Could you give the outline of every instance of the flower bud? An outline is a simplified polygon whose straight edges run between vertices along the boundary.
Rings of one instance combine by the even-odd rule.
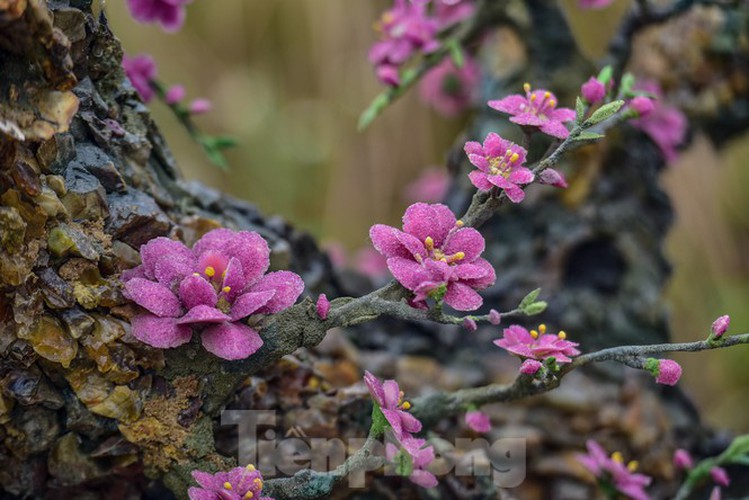
[[[723,315],[718,318],[712,323],[711,330],[713,334],[716,338],[720,337],[726,332],[730,325],[730,315]]]
[[[532,359],[526,359],[521,365],[520,369],[520,373],[527,375],[535,375],[542,366],[542,363],[536,360]]]
[[[581,86],[581,95],[588,103],[593,104],[600,102],[605,97],[606,91],[604,84],[594,77],[591,77],[588,81]]]
[[[649,114],[654,110],[655,106],[653,100],[647,97],[643,96],[637,96],[631,100],[630,105],[631,109],[637,112],[640,117],[645,116]]]

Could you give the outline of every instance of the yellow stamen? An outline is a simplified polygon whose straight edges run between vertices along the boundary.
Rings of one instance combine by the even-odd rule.
[[[524,90],[526,93],[530,92],[531,88],[531,86],[530,84],[526,82],[523,86]]]
[[[254,495],[252,491],[248,491],[242,498],[249,499],[253,498]]]
[[[565,340],[567,336],[566,333],[567,332],[561,331],[558,334],[558,338],[562,340]]]
[[[222,288],[222,292],[227,293],[229,293],[231,291],[231,287],[227,286],[226,286]]]
[[[519,154],[517,153],[513,153],[510,158],[510,162],[516,162],[519,158]]]
[[[434,241],[432,237],[431,236],[427,236],[425,240],[425,245],[429,251],[433,250],[434,246]]]
[[[611,459],[614,461],[618,463],[623,463],[624,461],[622,453],[618,451],[617,451],[613,453],[612,452]]]
[[[411,408],[411,404],[407,401],[406,401],[402,403],[401,408],[404,410],[408,410]]]
[[[227,274],[227,270],[224,270],[222,273],[222,278],[225,278]]]
[[[456,226],[459,228],[461,228],[465,225],[463,221],[461,220],[457,220],[456,222]]]
[[[553,108],[555,107],[556,103],[556,101],[554,100],[550,100],[549,102],[549,106]]]
[[[546,334],[547,328],[545,324],[540,324],[538,328],[538,330],[540,333],[541,334]]]
[[[633,460],[628,463],[627,468],[630,472],[635,472],[639,466],[639,465],[638,461]]]
[[[532,337],[532,338],[537,339],[539,335],[538,331],[535,330],[531,330],[530,333]]]
[[[211,266],[207,266],[205,269],[204,274],[209,277],[213,277],[216,273],[215,269]]]
[[[535,101],[537,98],[537,94],[532,94],[530,98],[530,101]]]
[[[245,469],[251,472],[252,472],[256,470],[255,466],[253,464],[248,464]]]
[[[544,93],[544,99],[549,99],[551,95],[552,94],[548,91]]]
[[[227,481],[228,482],[224,482],[223,487],[227,490],[232,490],[233,488],[231,484]]]
[[[445,263],[449,262],[447,260],[447,258],[443,257],[444,258],[440,258],[439,261]]]
[[[465,253],[461,251],[455,253],[452,258],[455,260],[463,260],[465,257]]]
[[[253,483],[257,485],[258,487],[262,488],[263,486],[263,481],[259,478],[255,478],[253,481]]]

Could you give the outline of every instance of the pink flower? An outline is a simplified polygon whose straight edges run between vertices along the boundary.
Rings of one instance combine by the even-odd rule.
[[[491,421],[488,415],[480,411],[476,410],[474,411],[470,411],[465,414],[465,422],[470,428],[476,432],[485,433],[491,431]]]
[[[557,363],[570,363],[571,357],[581,354],[576,348],[579,344],[571,341],[567,341],[565,332],[561,331],[556,335],[546,333],[546,326],[541,324],[538,330],[529,331],[518,325],[513,325],[503,330],[503,338],[494,341],[494,344],[520,357],[542,361],[554,357]]]
[[[193,100],[190,104],[189,109],[190,113],[195,114],[202,114],[207,112],[212,109],[212,104],[210,100],[202,98]]]
[[[446,28],[470,17],[475,11],[475,3],[471,0],[436,0],[434,5],[435,13],[441,29]]]
[[[643,96],[637,96],[630,101],[629,105],[633,110],[637,112],[640,117],[643,117],[651,113],[655,108],[655,104],[653,99]]]
[[[444,291],[444,302],[457,310],[468,311],[477,309],[484,302],[476,290],[482,290],[495,282],[495,272],[489,262],[480,257],[485,247],[484,239],[477,230],[463,226],[462,222],[458,221],[447,206],[440,204],[415,203],[408,208],[403,218],[403,231],[379,223],[370,229],[370,237],[376,249],[387,258],[388,268],[398,282],[415,294],[414,303],[423,305],[428,297]]]
[[[406,199],[411,202],[426,202],[431,203],[443,201],[450,184],[450,177],[444,168],[429,168],[424,170],[418,178],[406,187],[404,194]]]
[[[578,455],[576,459],[600,481],[609,484],[622,494],[633,500],[648,500],[649,496],[644,489],[651,481],[651,477],[633,472],[637,466],[637,462],[631,462],[625,466],[621,454],[617,452],[608,457],[602,447],[596,441],[588,440],[586,444],[588,455]]]
[[[186,93],[184,86],[180,85],[172,85],[167,91],[165,95],[165,100],[168,104],[172,105],[176,104],[181,101],[185,97]]]
[[[654,103],[654,109],[646,115],[631,121],[632,125],[646,133],[661,150],[664,158],[667,163],[673,162],[678,156],[677,147],[683,143],[685,139],[688,125],[685,115],[677,108],[663,103],[662,98],[663,94],[659,84],[652,82],[643,82],[638,85],[638,90],[646,91],[659,97],[659,100]]]
[[[730,484],[730,479],[726,470],[721,467],[715,466],[710,469],[710,473],[711,477],[716,484],[727,488]]]
[[[500,100],[489,101],[488,105],[495,110],[512,115],[510,121],[522,126],[537,127],[542,132],[560,139],[564,139],[569,135],[569,131],[564,124],[565,122],[574,121],[576,117],[575,111],[567,108],[556,108],[558,102],[554,94],[545,90],[538,90],[532,91],[529,83],[524,84],[525,96],[517,94],[506,97]]]
[[[465,318],[463,322],[463,326],[467,331],[471,331],[472,332],[477,330],[477,324],[475,320],[471,318]]]
[[[489,316],[489,322],[493,325],[499,325],[501,322],[501,314],[495,309],[491,309],[488,316]]]
[[[189,341],[192,336],[192,327],[202,328],[201,341],[206,350],[222,358],[231,360],[244,359],[258,350],[264,343],[256,331],[240,321],[252,314],[274,314],[291,306],[302,292],[304,284],[299,276],[289,271],[281,271],[265,274],[269,266],[269,247],[258,233],[245,231],[235,232],[228,229],[216,229],[206,234],[190,249],[180,242],[161,237],[151,240],[140,249],[143,264],[122,274],[126,296],[148,311],[132,319],[133,335],[146,344],[160,348],[176,347]]]
[[[409,479],[414,483],[425,488],[430,488],[435,487],[438,483],[436,477],[425,468],[435,459],[434,447],[430,446],[425,446],[426,442],[424,439],[409,437],[400,442],[403,452],[409,456],[413,467]],[[399,448],[391,443],[387,443],[386,448],[386,457],[389,461],[393,461],[400,452]]]
[[[327,319],[330,309],[330,301],[327,299],[326,294],[320,294],[317,301],[316,306],[316,311],[320,319],[325,320]]]
[[[252,464],[245,467],[238,467],[226,472],[220,472],[212,474],[196,470],[192,472],[192,477],[201,487],[189,487],[188,494],[190,500],[245,500],[251,498],[255,500],[274,500],[270,497],[258,496],[262,493],[263,483],[263,477]]]
[[[387,261],[380,253],[370,247],[366,247],[359,250],[355,255],[354,264],[355,269],[361,273],[371,278],[376,279],[382,278],[388,271]]]
[[[578,4],[580,8],[585,9],[602,9],[608,7],[614,0],[578,0]]]
[[[143,23],[159,23],[166,32],[175,32],[179,30],[184,23],[186,12],[185,5],[193,0],[128,0],[127,3],[131,14],[136,21]]]
[[[595,77],[591,77],[588,81],[581,86],[581,96],[590,104],[595,104],[603,100],[606,94],[606,89],[604,84]]]
[[[155,77],[157,72],[154,59],[148,55],[143,54],[132,57],[123,56],[122,63],[123,68],[127,77],[141,97],[144,103],[148,103],[154,97],[155,93],[151,86],[151,82]]]
[[[438,28],[438,22],[427,15],[426,8],[426,2],[421,1],[413,2],[409,0],[395,0],[394,6],[383,14],[378,26],[381,36],[381,40],[374,44],[369,52],[369,61],[375,66],[378,79],[387,85],[395,86],[399,84],[398,72],[397,68],[405,62],[415,53],[419,51],[426,53],[434,51],[439,45],[435,38]]]
[[[718,318],[712,323],[711,330],[714,336],[717,338],[721,337],[728,329],[730,325],[730,316],[724,315]]]
[[[689,452],[683,449],[676,449],[673,456],[673,460],[674,466],[678,469],[682,469],[687,470],[693,468],[694,465],[693,460]]]
[[[523,166],[527,153],[525,149],[518,145],[501,138],[498,134],[492,132],[486,136],[483,145],[478,142],[470,141],[465,144],[464,150],[472,164],[479,169],[469,173],[469,177],[473,185],[483,191],[488,191],[495,187],[504,190],[510,200],[517,203],[523,200],[525,195],[520,185],[528,184],[533,181],[534,175],[530,170]]]
[[[466,57],[462,67],[456,68],[452,59],[448,57],[428,72],[420,82],[419,89],[421,100],[431,106],[441,114],[450,117],[455,116],[470,106],[476,93],[477,87],[480,77],[480,65],[472,58]]]
[[[525,359],[522,363],[519,370],[520,374],[530,375],[534,375],[543,367],[542,363],[534,359]]]
[[[659,360],[658,370],[658,374],[656,377],[656,382],[660,384],[672,386],[678,382],[682,373],[682,368],[677,362],[667,359]]]
[[[390,425],[397,440],[401,443],[406,439],[411,437],[411,434],[420,432],[422,428],[422,423],[407,411],[411,406],[409,402],[403,400],[404,396],[395,380],[387,380],[383,383],[379,379],[366,370],[364,380],[376,404],[377,404]]]
[[[721,500],[722,498],[722,493],[720,487],[716,486],[711,490],[711,493],[708,500]]]
[[[554,169],[550,168],[546,168],[540,173],[539,178],[539,182],[542,184],[551,185],[551,186],[564,189],[568,187],[567,181],[562,174]]]

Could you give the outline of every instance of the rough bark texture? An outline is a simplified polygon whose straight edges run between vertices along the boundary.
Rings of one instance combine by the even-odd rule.
[[[233,465],[237,445],[230,430],[214,428],[222,407],[280,410],[279,433],[298,424],[312,437],[363,437],[370,409],[356,383],[362,367],[443,390],[508,379],[517,368],[510,360],[498,369],[497,358],[482,348],[496,332],[482,331],[469,337],[454,328],[382,320],[356,328],[352,343],[337,332],[316,349],[292,352],[321,343],[326,331],[303,320],[314,309],[308,300],[264,330],[265,347],[247,362],[227,363],[205,355],[195,343],[166,352],[148,348],[131,337],[128,321],[135,309],[122,298],[118,273],[138,263],[137,247],[155,236],[169,235],[190,244],[209,229],[220,226],[259,231],[272,245],[272,267],[298,271],[310,291],[360,295],[367,289],[360,279],[334,274],[313,240],[276,218],[264,218],[254,207],[183,179],[148,112],[120,69],[122,50],[103,18],[92,15],[90,1],[0,0],[0,441],[0,483],[7,496],[44,497],[49,494],[165,498],[168,488],[183,497],[193,468],[213,470]],[[485,303],[511,310],[526,291],[542,285],[552,304],[543,320],[569,330],[587,349],[625,343],[655,343],[669,339],[661,291],[669,270],[660,248],[672,215],[668,199],[658,187],[657,174],[663,165],[655,146],[639,133],[627,128],[602,145],[583,150],[571,157],[572,188],[564,194],[533,187],[523,207],[507,207],[485,230],[489,257],[501,276]],[[669,452],[675,443],[706,453],[714,452],[693,411],[678,391],[644,391],[649,381],[615,374],[609,378],[571,375],[560,390],[519,405],[494,407],[495,438],[514,435],[529,438],[529,479],[523,487],[529,498],[586,494],[569,457],[590,435],[604,434],[621,448],[644,456],[644,468],[659,479],[670,477]],[[491,98],[518,89],[524,79],[549,86],[567,101],[591,70],[578,53],[555,2],[529,1],[529,19],[511,26],[530,40],[526,63],[515,72],[490,74],[483,87]],[[436,490],[443,498],[490,498],[497,493],[489,482],[450,478]],[[478,137],[504,126],[496,114],[481,113],[472,125],[470,135]],[[469,189],[459,180],[448,198],[457,213],[467,205]],[[405,495],[409,485],[394,478],[376,478],[376,487]],[[449,418],[435,428],[450,438],[466,431]],[[734,133],[747,127],[740,109],[724,125]],[[491,37],[484,45],[487,68],[497,53]],[[468,169],[456,148],[453,171]],[[728,69],[744,60],[738,54]]]

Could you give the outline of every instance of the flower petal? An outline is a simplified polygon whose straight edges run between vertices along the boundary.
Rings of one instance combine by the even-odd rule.
[[[203,305],[211,307],[215,307],[217,300],[217,294],[215,289],[206,279],[199,275],[194,275],[186,277],[182,280],[179,286],[179,294],[180,298],[187,309],[191,309],[199,305]]]
[[[517,114],[523,112],[528,106],[528,99],[522,95],[516,94],[515,95],[511,95],[499,100],[493,100],[488,102],[488,106],[498,111],[510,114]]]
[[[559,121],[548,121],[540,126],[540,131],[548,135],[555,137],[559,139],[565,139],[569,136],[569,131],[563,123]]]
[[[387,260],[388,268],[397,281],[406,288],[413,291],[422,283],[429,280],[429,273],[419,264],[415,260],[398,257],[394,257]]]
[[[458,282],[450,282],[447,287],[447,291],[444,298],[444,301],[453,308],[459,311],[471,311],[479,308],[484,301],[478,293],[468,286]]]
[[[395,380],[387,380],[383,383],[384,401],[384,407],[389,409],[393,409],[397,407],[399,403],[400,397],[400,390],[399,386]]]
[[[181,312],[181,308],[180,301],[169,288],[159,283],[140,278],[133,278],[124,284],[126,292],[131,300],[158,316],[163,317],[170,317],[174,318],[179,316]]]
[[[412,482],[422,487],[427,488],[433,488],[438,485],[438,481],[434,474],[426,470],[418,469],[413,470],[409,478]]]
[[[143,314],[134,317],[131,322],[133,336],[142,342],[156,348],[172,348],[189,342],[192,336],[192,330],[187,326],[178,325],[174,318],[163,318],[148,314]]]
[[[214,475],[203,471],[196,470],[191,473],[194,480],[202,487],[210,490],[213,489],[220,490],[223,486],[223,482],[218,478]]]
[[[140,247],[140,251],[143,267],[144,274],[151,279],[156,279],[155,269],[157,264],[163,259],[185,261],[195,261],[194,253],[182,243],[165,237],[156,237]],[[191,268],[189,272],[194,271]]]
[[[464,227],[449,235],[442,249],[446,255],[452,255],[462,251],[465,255],[461,262],[465,262],[470,263],[481,255],[485,248],[485,241],[482,235],[476,229],[468,227]]]
[[[393,227],[381,224],[376,224],[371,227],[369,232],[370,238],[376,250],[387,258],[394,257],[410,257],[410,252],[403,246],[397,235],[402,232]]]
[[[250,292],[259,292],[271,290],[275,291],[274,295],[266,304],[255,312],[265,314],[273,314],[281,311],[293,305],[304,289],[304,281],[296,274],[289,271],[278,271],[267,274],[251,287]]]
[[[477,170],[472,170],[468,175],[471,182],[477,189],[484,191],[488,191],[492,189],[493,184],[489,182],[485,173]]]
[[[234,257],[240,261],[244,272],[244,277],[247,283],[252,283],[261,277],[269,267],[269,259],[270,251],[267,243],[258,233],[250,231],[243,231],[235,232],[229,229],[222,228],[213,230],[205,234],[193,247],[194,253],[199,256],[206,252],[212,251],[224,255],[229,258]]]
[[[384,405],[385,397],[383,385],[377,377],[368,371],[365,371],[364,381],[376,403],[380,406]]]
[[[441,247],[449,231],[455,226],[456,220],[455,216],[447,206],[442,204],[435,204],[417,203],[409,206],[403,218],[403,227],[404,231],[417,237],[419,240],[423,241],[428,237],[432,238],[436,247]]]
[[[248,316],[267,304],[274,296],[276,292],[275,290],[267,290],[265,291],[245,293],[237,298],[232,305],[230,313],[232,321],[236,321]]]
[[[461,276],[462,268],[469,265],[468,264],[456,266],[455,273],[460,279],[459,280],[464,284],[476,290],[484,289],[494,284],[496,280],[496,273],[494,268],[485,258],[479,258],[470,263],[471,267],[465,271],[465,275]],[[475,269],[478,268],[483,269],[484,273],[478,276],[479,272]],[[471,272],[471,277],[468,277],[468,272]]]
[[[244,359],[256,352],[263,345],[263,341],[255,330],[239,322],[232,323],[222,323],[217,325],[209,326],[202,334],[201,338],[203,347],[208,351],[217,356],[229,360],[235,360]]]
[[[186,314],[177,320],[177,324],[183,325],[184,324],[219,323],[231,320],[231,317],[225,314],[217,308],[205,305],[197,305],[189,310]]]
[[[513,169],[508,178],[509,181],[515,184],[528,184],[534,180],[534,175],[530,169],[523,167],[517,167]]]
[[[200,488],[196,487],[190,487],[188,490],[188,496],[189,500],[215,500],[217,497],[215,492]]]

